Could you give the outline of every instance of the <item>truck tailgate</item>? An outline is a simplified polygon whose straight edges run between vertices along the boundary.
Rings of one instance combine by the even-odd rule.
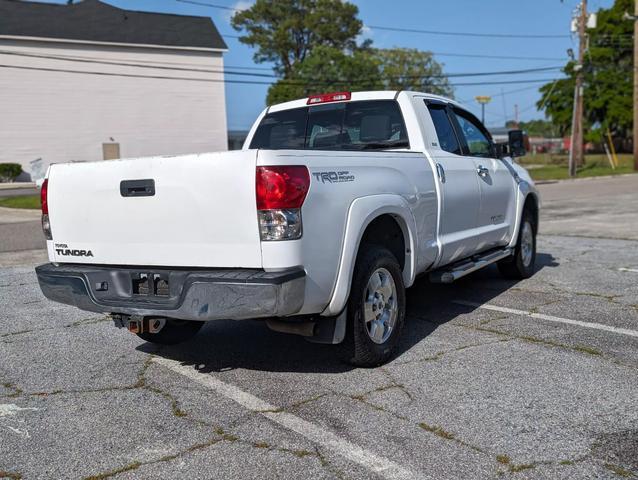
[[[87,163],[53,164],[49,172],[48,193],[49,214],[53,240],[48,242],[50,260],[59,263],[87,263],[91,264],[201,267],[258,268],[262,266],[260,240],[257,220],[255,190],[256,150],[167,157],[156,157]]]

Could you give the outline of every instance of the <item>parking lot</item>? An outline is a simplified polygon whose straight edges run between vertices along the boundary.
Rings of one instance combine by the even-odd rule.
[[[449,285],[435,285],[421,279],[408,293],[408,321],[400,355],[384,367],[358,370],[338,361],[335,347],[310,344],[298,337],[271,332],[258,321],[209,323],[190,343],[159,348],[113,326],[110,319],[49,302],[40,293],[32,267],[43,258],[40,251],[0,253],[0,439],[0,478],[314,478],[360,479],[375,478],[619,478],[638,476],[638,175],[615,178],[541,185],[544,202],[538,248],[538,271],[531,279],[517,283],[503,279],[493,267]],[[11,224],[31,232],[35,218]],[[0,226],[0,238],[8,237],[9,223]]]

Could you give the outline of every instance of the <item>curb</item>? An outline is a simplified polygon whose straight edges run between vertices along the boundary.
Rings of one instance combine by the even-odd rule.
[[[613,175],[608,175],[585,177],[580,178],[560,179],[551,179],[535,181],[534,184],[538,185],[575,182],[586,181],[594,181],[600,179],[606,179],[626,177],[637,176],[638,178],[638,172],[636,173],[629,173]]]
[[[0,190],[25,189],[36,189],[37,187],[35,183],[31,182],[15,182],[13,183],[0,183]]]

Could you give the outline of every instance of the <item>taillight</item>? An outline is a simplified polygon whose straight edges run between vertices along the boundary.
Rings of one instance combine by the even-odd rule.
[[[48,214],[48,204],[47,200],[48,192],[48,179],[45,179],[42,185],[40,194],[41,198],[41,206],[42,214]]]
[[[304,166],[267,166],[263,167],[257,167],[256,174],[256,184],[257,210],[296,208],[300,208],[304,202],[310,183],[310,179],[308,169]]]
[[[310,105],[323,103],[351,100],[351,92],[336,92],[334,93],[323,94],[317,95],[313,95],[308,98],[307,105]]]
[[[45,179],[42,185],[40,194],[41,198],[42,224],[42,228],[45,236],[47,240],[52,240],[52,235],[50,223],[49,219],[48,202],[48,179]]]
[[[266,241],[299,239],[302,235],[301,208],[304,202],[310,185],[310,179],[308,169],[304,166],[265,166],[256,168],[256,199],[261,240]]]

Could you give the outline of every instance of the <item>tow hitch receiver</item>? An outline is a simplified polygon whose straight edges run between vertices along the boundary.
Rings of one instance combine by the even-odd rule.
[[[129,332],[135,334],[142,333],[142,321],[138,320],[129,320],[128,324],[128,328]]]
[[[150,318],[130,317],[128,320],[127,325],[129,332],[134,334],[149,333],[154,334],[160,332],[166,323],[166,319],[162,318]]]

